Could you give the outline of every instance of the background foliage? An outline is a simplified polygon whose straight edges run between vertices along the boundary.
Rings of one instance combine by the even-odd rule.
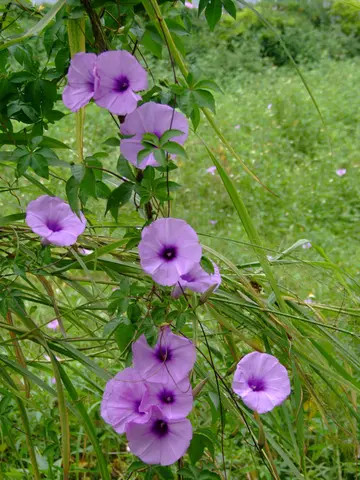
[[[175,83],[167,46],[149,3],[70,0],[51,7],[34,7],[28,2],[6,2],[1,5],[0,96],[1,187],[0,249],[1,284],[0,409],[0,474],[5,478],[90,478],[261,478],[356,479],[358,470],[359,314],[359,101],[357,86],[359,82],[360,15],[357,1],[263,1],[246,7],[223,1],[224,15],[219,1],[200,2],[201,13],[165,1],[157,13],[164,16],[174,43],[169,48],[176,67]],[[223,277],[222,288],[202,305],[197,297],[172,301],[167,290],[155,287],[139,268],[136,245],[147,214],[145,205],[151,200],[154,208],[167,206],[167,188],[159,187],[151,170],[141,179],[118,154],[118,129],[108,113],[91,104],[86,110],[83,154],[81,150],[81,123],[63,107],[60,97],[70,59],[69,38],[73,50],[80,41],[84,31],[87,51],[97,51],[102,40],[113,48],[139,48],[154,78],[147,99],[177,104],[199,126],[185,145],[188,159],[178,159],[170,178],[174,183],[172,215],[185,219],[200,233],[206,256],[219,263]],[[99,407],[105,382],[131,361],[131,342],[142,333],[154,342],[160,324],[167,322],[197,343],[198,359],[192,380],[193,386],[204,383],[191,416],[195,436],[183,464],[170,468],[146,467],[129,453],[125,442],[101,421]],[[261,428],[248,410],[230,392],[232,373],[240,356],[254,349],[272,352],[290,370],[293,392],[285,405],[264,416]],[[27,202],[44,193],[58,195],[84,210],[90,226],[77,245],[68,249],[42,247],[23,221]],[[322,115],[323,122],[290,57],[297,61]],[[68,337],[45,328],[56,317],[62,320]],[[97,14],[105,37],[96,37],[88,16]],[[242,168],[242,160],[275,195],[269,192]],[[183,81],[181,55],[193,73]],[[122,176],[130,179],[137,197],[123,187]],[[208,124],[209,110],[216,110],[216,124]],[[205,170],[216,163],[218,169],[214,177]],[[345,177],[335,175],[338,168],[347,168]],[[280,34],[288,50],[288,55],[279,41]],[[222,142],[213,130],[221,129]],[[81,247],[94,251],[84,256]],[[238,154],[228,148],[227,139]]]

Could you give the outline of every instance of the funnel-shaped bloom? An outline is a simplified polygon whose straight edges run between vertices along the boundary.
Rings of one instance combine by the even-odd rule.
[[[94,94],[95,86],[95,77],[94,75],[97,55],[92,53],[77,53],[71,60],[71,61],[67,77],[68,79],[68,84],[64,89],[62,97],[64,105],[74,112],[89,103]]]
[[[59,323],[57,319],[53,320],[46,325],[49,329],[55,330],[59,328]]]
[[[173,334],[169,327],[164,327],[160,334],[157,343],[154,348],[150,348],[143,334],[133,345],[133,361],[134,367],[144,379],[150,382],[168,384],[169,378],[177,384],[184,379],[193,367],[196,357],[196,351],[193,343],[186,338]]]
[[[150,464],[171,465],[184,455],[190,444],[192,436],[192,427],[189,419],[168,419],[157,407],[153,407],[151,411],[152,413],[150,419],[144,424],[129,423],[126,428],[126,433],[131,452],[139,457],[145,463]]]
[[[166,384],[147,382],[147,390],[142,403],[142,407],[146,412],[153,406],[158,406],[165,416],[170,419],[174,419],[185,418],[191,411],[193,403],[193,398],[191,386],[188,378],[184,378],[183,380],[176,383],[169,377]]]
[[[186,274],[194,265],[200,261],[202,250],[196,233],[184,220],[172,218],[163,218],[157,220],[150,225],[144,228],[142,232],[142,239],[139,245],[140,263],[144,271],[152,276],[153,280],[161,285],[168,286],[176,284],[179,280],[181,275]]]
[[[80,212],[80,218],[73,212],[68,204],[58,197],[52,197],[44,194],[28,204],[26,214],[26,222],[33,232],[39,235],[43,238],[43,243],[48,244],[50,243],[59,246],[69,246],[75,243],[79,235],[82,234],[86,226],[86,220],[83,214]]]
[[[186,288],[195,292],[202,293],[206,292],[209,288],[215,285],[216,286],[215,290],[218,288],[221,282],[221,277],[218,266],[215,264],[213,264],[214,268],[214,273],[210,274],[203,269],[200,264],[196,264],[190,271],[183,275],[181,275],[177,285],[174,288],[172,295],[173,297],[177,298],[183,294]]]
[[[160,138],[166,130],[179,130],[184,134],[171,138],[171,141],[183,145],[188,135],[188,123],[185,116],[167,105],[158,104],[153,102],[149,102],[142,105],[127,117],[121,127],[121,133],[124,135],[132,135],[132,138],[126,138],[121,140],[121,152],[127,160],[140,169],[144,169],[148,166],[159,166],[152,152],[138,164],[137,157],[139,152],[145,148],[141,143],[144,133],[151,133]]]
[[[132,368],[126,368],[109,381],[106,386],[101,406],[101,414],[104,420],[113,427],[117,433],[124,433],[126,425],[130,422],[140,423],[147,422],[150,413],[146,413],[142,407],[142,402],[146,389],[144,381],[136,371]]]
[[[271,411],[275,407],[281,404],[289,395],[291,391],[290,383],[288,373],[284,366],[280,364],[277,358],[266,353],[252,352],[241,359],[237,366],[232,386],[234,391],[240,396],[245,404],[251,409],[261,414]]]
[[[134,92],[137,92],[148,88],[147,74],[145,70],[133,55],[126,51],[121,50],[119,51],[108,51],[103,53],[98,56],[96,68],[96,77],[97,81],[94,96],[96,104],[107,109],[114,114],[119,115],[126,115],[134,111],[137,107],[138,102],[142,97]]]

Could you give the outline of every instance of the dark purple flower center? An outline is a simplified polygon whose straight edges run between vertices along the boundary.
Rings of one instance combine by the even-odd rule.
[[[169,361],[172,359],[172,355],[171,350],[166,347],[167,346],[159,345],[156,350],[155,352],[155,356],[158,360],[162,362]]]
[[[48,219],[45,224],[48,229],[54,232],[57,232],[62,230],[63,228],[60,223],[56,220],[50,219]]]
[[[123,75],[119,77],[116,80],[115,90],[120,93],[122,93],[126,91],[128,89],[130,84],[129,79],[125,76]]]
[[[187,273],[183,275],[182,274],[181,279],[189,283],[195,282],[196,280],[196,278],[189,273]]]
[[[165,389],[163,389],[159,394],[159,398],[160,402],[167,404],[171,404],[175,402],[174,394],[171,390]]]
[[[173,246],[164,246],[162,250],[160,252],[160,257],[166,261],[172,261],[177,255],[177,247]]]
[[[167,423],[165,420],[159,419],[154,422],[152,428],[152,433],[153,433],[160,438],[161,438],[167,435],[168,433],[169,428]]]
[[[248,381],[248,386],[254,391],[258,392],[263,391],[266,389],[266,385],[263,379],[254,377],[250,377]]]

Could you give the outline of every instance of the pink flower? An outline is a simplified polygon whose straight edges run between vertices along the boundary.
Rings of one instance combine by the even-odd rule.
[[[56,379],[57,378],[53,377],[51,379],[51,384],[54,384],[52,385],[56,384]]]
[[[340,168],[342,169],[337,169],[336,171],[336,175],[340,177],[344,176],[347,172],[346,168]]]
[[[165,416],[158,407],[153,407],[150,419],[145,424],[139,424],[132,422],[126,426],[126,434],[128,439],[131,452],[138,456],[145,463],[150,464],[171,465],[184,455],[190,444],[192,436],[192,427],[190,422],[187,418],[179,419],[170,419]]]
[[[179,336],[173,334],[168,326],[163,328],[156,345],[152,349],[148,344],[143,334],[133,345],[133,362],[135,370],[137,370],[144,380],[155,383],[160,383],[167,384],[169,377],[176,383],[180,382],[188,375],[194,364],[196,357],[196,351],[192,342],[186,338]]]
[[[141,406],[144,411],[149,411],[152,406],[158,406],[165,416],[170,419],[177,419],[184,418],[189,414],[192,409],[193,403],[193,397],[190,383],[187,377],[176,383],[173,381],[170,375],[168,375],[167,383],[160,383],[146,382],[146,392],[143,398]]]
[[[193,9],[197,8],[196,5],[193,4],[188,1],[185,1],[185,7],[190,8],[188,9]]]
[[[215,175],[216,170],[216,166],[212,166],[208,168],[207,169],[206,171],[212,175]]]
[[[238,124],[237,126],[236,124],[234,128],[237,129],[237,130],[241,128],[241,125]]]
[[[140,264],[144,271],[152,276],[153,280],[161,285],[168,286],[175,285],[182,275],[188,272],[194,265],[200,261],[202,250],[196,233],[184,220],[172,218],[160,218],[142,230],[142,239],[139,245]]]
[[[307,242],[303,244],[302,247],[304,249],[308,249],[312,247],[312,244],[309,242]]]
[[[277,358],[265,353],[253,352],[244,356],[238,364],[234,377],[232,386],[235,393],[239,395],[245,404],[251,409],[261,414],[271,411],[275,407],[281,404],[290,395],[291,391],[290,383],[288,373],[284,366],[280,364]]]
[[[109,51],[103,53],[98,56],[96,67],[96,86],[94,94],[94,99],[96,104],[107,109],[115,115],[127,115],[134,111],[137,107],[138,100],[141,100],[141,96],[135,93],[147,89],[148,85],[147,74],[145,70],[140,64],[135,57],[125,50]]]
[[[28,204],[26,212],[26,222],[33,232],[42,237],[43,243],[52,244],[59,246],[69,246],[73,244],[77,241],[77,237],[82,234],[86,227],[86,220],[83,214],[80,212],[80,218],[73,212],[68,204],[58,197],[43,195]]]
[[[143,423],[147,421],[149,417],[149,413],[143,408],[142,404],[144,395],[146,391],[145,383],[137,371],[132,368],[127,368],[120,372],[112,379],[108,382],[105,389],[101,406],[101,414],[104,420],[113,427],[117,433],[124,433],[127,423],[132,422],[139,423]]]
[[[97,55],[93,53],[77,53],[71,60],[67,77],[68,79],[68,84],[64,89],[62,97],[64,105],[74,112],[89,103],[94,94],[95,86],[95,77],[94,75]]]
[[[89,255],[93,253],[93,250],[83,248],[79,248],[78,250],[80,254],[85,256]]]
[[[216,220],[209,220],[209,222],[211,225],[215,225],[219,222]]]
[[[57,319],[54,320],[50,322],[45,326],[50,329],[55,330],[59,328],[59,323]]]
[[[215,291],[221,283],[221,276],[217,265],[213,263],[214,273],[210,274],[203,269],[200,264],[196,264],[190,271],[180,277],[177,285],[175,285],[172,295],[173,297],[177,298],[183,294],[184,290],[188,289],[195,292],[202,293],[206,292],[209,288],[216,285]]]
[[[149,102],[142,105],[131,114],[127,116],[121,127],[121,134],[132,136],[131,138],[125,138],[121,140],[121,152],[129,162],[141,169],[145,169],[147,165],[154,166],[159,166],[152,152],[138,164],[138,153],[145,148],[141,143],[145,133],[151,133],[160,138],[166,130],[180,130],[183,134],[171,138],[171,141],[183,145],[188,135],[188,122],[185,116],[167,105],[158,104],[153,102]]]

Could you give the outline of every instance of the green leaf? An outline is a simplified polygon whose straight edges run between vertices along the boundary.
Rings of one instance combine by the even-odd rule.
[[[199,17],[202,12],[207,6],[209,4],[210,0],[200,0],[199,2],[198,11]]]
[[[236,7],[233,1],[231,0],[221,0],[222,3],[226,11],[236,20]]]
[[[210,30],[214,30],[214,29],[216,25],[219,21],[221,17],[222,11],[222,4],[220,0],[210,0],[210,2],[207,6],[205,10],[205,16],[210,28]]]
[[[71,166],[71,172],[73,176],[74,176],[78,183],[80,183],[83,179],[85,175],[85,171],[86,169],[84,165],[82,164],[75,164]]]
[[[80,185],[79,184],[79,183],[74,176],[71,176],[67,182],[66,185],[66,192],[68,201],[71,208],[78,216],[80,212],[79,201],[79,197],[78,199]]]
[[[198,81],[194,86],[194,88],[195,90],[200,89],[205,89],[217,91],[220,93],[224,93],[222,89],[220,87],[215,81],[207,79],[205,79]]]
[[[194,466],[197,462],[202,456],[204,452],[206,445],[204,441],[204,437],[201,435],[194,434],[193,436],[187,453],[189,454],[190,460]]]
[[[69,49],[66,47],[62,47],[57,53],[55,59],[55,64],[57,71],[61,74],[63,74],[66,68],[67,64],[69,60]]]
[[[204,108],[208,108],[214,112],[215,112],[215,101],[213,95],[209,92],[208,91],[199,89],[200,90],[193,90],[192,95],[196,104],[200,107]]]
[[[194,106],[190,117],[193,124],[194,130],[195,131],[196,131],[200,123],[200,110],[198,107]]]
[[[111,213],[116,221],[118,217],[118,209],[128,202],[131,196],[133,189],[133,184],[125,182],[111,192],[110,196],[109,196],[106,208],[105,216],[110,209]]]
[[[165,144],[164,144],[162,148],[168,153],[182,156],[186,158],[187,156],[185,149],[179,144],[175,142],[170,141]]]
[[[18,159],[17,169],[19,176],[24,175],[24,174],[30,165],[31,163],[31,154],[29,153],[22,156]]]
[[[85,193],[85,195],[95,198],[96,198],[96,182],[95,175],[93,170],[89,168],[87,168],[86,167],[84,176],[80,184],[80,192]]]
[[[118,346],[121,353],[123,353],[130,346],[134,336],[136,329],[134,325],[130,324],[129,325],[122,323],[123,324],[119,325],[115,331],[115,340]]]
[[[102,143],[109,146],[111,146],[119,148],[120,143],[120,139],[116,137],[111,137],[109,138]]]
[[[163,43],[161,38],[159,34],[155,31],[151,30],[147,28],[141,40],[141,44],[156,57],[161,59],[162,55],[162,47]]]
[[[184,132],[175,129],[171,129],[164,132],[160,139],[160,146],[162,146],[172,138],[175,137],[184,135]]]
[[[138,166],[151,152],[152,154],[153,149],[149,148],[146,148],[139,151],[137,157],[137,162]]]
[[[37,175],[47,179],[49,178],[49,171],[47,159],[42,155],[34,151],[31,155],[31,166]]]
[[[160,143],[158,138],[157,135],[150,133],[145,133],[142,138],[142,139],[141,143],[145,146],[146,149],[149,145],[147,144],[150,144],[150,147],[154,147],[152,146],[158,147]]]
[[[135,181],[136,179],[131,166],[128,161],[127,161],[123,155],[120,155],[117,164],[117,170],[120,175],[132,181]]]
[[[111,193],[111,192],[110,188],[103,182],[98,180],[96,182],[96,196],[99,198],[104,199],[108,199]]]
[[[155,158],[158,163],[162,166],[166,166],[167,161],[166,160],[166,155],[163,149],[155,149],[153,152]]]

